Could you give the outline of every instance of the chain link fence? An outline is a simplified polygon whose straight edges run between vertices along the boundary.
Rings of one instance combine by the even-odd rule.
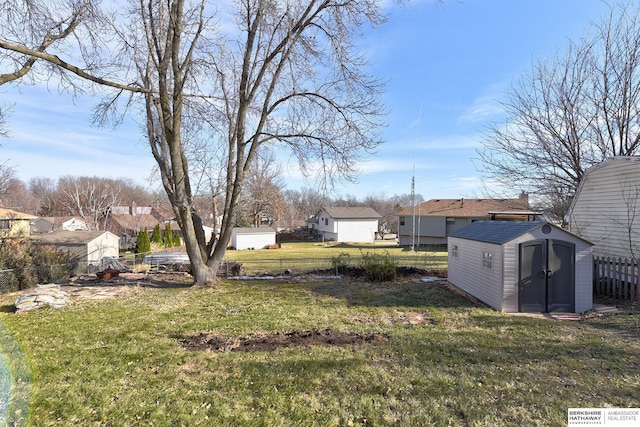
[[[96,264],[79,263],[39,266],[15,269],[0,270],[0,293],[16,292],[43,283],[52,283],[80,274],[92,274],[110,267],[123,271],[190,271],[190,265],[187,260],[161,262],[157,260],[144,263],[146,254],[129,254],[119,258],[106,258]],[[351,270],[361,268],[365,265],[367,256],[351,256],[343,254],[336,257],[255,259],[246,259],[239,261],[228,259],[219,264],[217,271],[219,277],[266,276],[342,275]],[[446,271],[446,263],[439,256],[424,255],[387,257],[398,269],[406,269],[427,272],[431,274]]]
[[[74,274],[77,265],[75,264],[65,264],[41,266],[35,266],[23,268],[0,270],[0,293],[5,293],[18,291],[32,287],[40,283],[52,283],[60,280],[69,278]]]
[[[320,258],[270,259],[252,259],[239,261],[229,260],[222,262],[218,269],[219,275],[227,277],[242,276],[278,276],[320,274],[329,275],[339,275],[350,269],[362,268],[367,260],[367,256],[340,256],[331,258],[324,257]],[[397,257],[389,256],[388,259],[398,268],[417,270],[428,272],[446,272],[446,263],[437,257],[421,255],[415,256],[401,256]]]

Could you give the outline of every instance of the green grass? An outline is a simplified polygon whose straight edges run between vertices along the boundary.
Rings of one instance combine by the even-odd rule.
[[[30,391],[27,425],[155,425],[344,426],[349,425],[566,426],[567,407],[637,407],[640,400],[640,314],[620,315],[572,322],[508,315],[473,304],[438,285],[405,281],[391,284],[320,280],[290,283],[277,281],[221,282],[215,288],[148,289],[108,301],[77,304],[58,311],[49,310],[19,314],[0,313],[0,318],[14,339],[3,339],[3,348],[18,369],[16,349],[21,349],[31,373],[30,387],[19,387],[21,396]],[[227,337],[313,328],[355,332],[382,332],[392,337],[387,343],[339,347],[309,347],[283,348],[270,352],[189,352],[181,348],[177,340],[193,334],[210,331]],[[415,327],[400,321],[412,312],[420,314],[429,321]],[[2,296],[2,303],[9,304],[12,296]]]
[[[330,242],[325,243],[313,242],[283,242],[280,249],[269,250],[265,249],[236,251],[228,249],[224,259],[243,263],[243,272],[250,274],[264,272],[279,274],[286,270],[291,270],[297,274],[320,269],[329,269],[335,266],[333,260],[339,257],[347,260],[350,265],[361,265],[363,261],[363,256],[375,254],[389,257],[399,266],[411,266],[429,270],[445,270],[447,266],[447,251],[445,246],[434,246],[422,247],[413,252],[405,247],[400,247],[392,242],[386,242],[374,244],[359,243],[355,244]]]

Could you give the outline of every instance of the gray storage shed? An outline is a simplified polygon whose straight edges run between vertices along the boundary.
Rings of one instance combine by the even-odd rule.
[[[563,312],[582,313],[592,308],[592,244],[581,238],[552,224],[540,221],[526,222],[502,221],[478,221],[448,235],[448,281],[453,285],[500,311],[511,312]]]

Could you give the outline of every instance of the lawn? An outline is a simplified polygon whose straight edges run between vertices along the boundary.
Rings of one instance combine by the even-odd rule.
[[[472,303],[439,284],[401,280],[389,285],[329,279],[296,281],[220,281],[216,288],[141,289],[123,297],[104,301],[79,303],[59,311],[49,310],[21,314],[1,313],[3,350],[18,382],[11,417],[27,420],[27,425],[129,425],[346,426],[351,425],[566,426],[568,407],[638,407],[640,400],[640,314],[587,318],[581,321],[559,321],[504,314]],[[345,345],[283,347],[270,351],[240,352],[190,351],[181,346],[182,339],[204,332],[230,340],[311,329],[364,334],[383,334],[388,340]],[[13,297],[4,295],[0,301],[8,305]]]
[[[447,251],[446,246],[431,246],[421,247],[413,251],[405,247],[399,247],[394,241],[371,244],[364,243],[310,242],[284,242],[279,249],[270,250],[264,249],[255,250],[227,251],[225,255],[226,260],[243,263],[243,273],[252,274],[267,272],[274,274],[281,274],[285,271],[291,271],[297,274],[319,270],[335,268],[336,261],[354,266],[361,264],[363,257],[374,256],[389,257],[397,266],[410,266],[428,270],[446,270],[447,264]]]

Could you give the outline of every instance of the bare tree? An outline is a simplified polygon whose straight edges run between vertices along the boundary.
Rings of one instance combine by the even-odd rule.
[[[2,199],[2,203],[0,206],[22,212],[31,214],[35,214],[37,210],[37,206],[36,199],[32,196],[27,187],[21,180],[15,178],[10,180],[6,190],[6,194]]]
[[[57,204],[56,202],[57,184],[52,178],[40,177],[34,177],[29,182],[29,190],[31,194],[36,200],[38,206],[37,210],[37,214],[44,216],[55,216]]]
[[[482,172],[485,179],[516,191],[525,191],[539,197],[559,219],[563,217],[586,169],[610,156],[637,154],[640,148],[640,24],[638,10],[629,4],[612,6],[610,16],[602,24],[595,26],[578,42],[571,42],[565,54],[552,61],[540,61],[511,88],[503,104],[507,117],[504,123],[493,123],[486,132],[482,150],[478,151]]]
[[[281,177],[282,173],[282,169],[271,152],[261,152],[256,158],[254,162],[254,166],[246,175],[243,195],[239,204],[240,212],[250,219],[250,223],[255,227],[260,226],[264,220],[271,222],[278,218],[280,213],[284,212],[284,199],[282,193],[284,187],[284,183]]]
[[[297,190],[286,190],[284,193],[286,204],[294,209],[294,212],[290,214],[296,219],[307,219],[318,213],[322,207],[332,204],[330,198],[323,192],[307,187]]]
[[[120,204],[119,196],[122,189],[122,183],[117,180],[95,177],[77,177],[68,176],[59,178],[58,185],[58,191],[60,199],[60,204],[66,209],[68,214],[80,216],[92,229],[98,230],[103,229],[108,215],[111,208]]]
[[[16,178],[15,169],[7,162],[9,161],[5,161],[0,164],[0,206],[5,206],[5,200],[8,194],[10,187],[12,183]]]
[[[105,69],[97,70],[87,56],[79,56],[80,65],[73,64],[18,39],[8,40],[0,37],[0,49],[46,61],[80,78],[115,90],[98,105],[99,118],[109,117],[121,100],[131,107],[138,99],[142,101],[148,139],[163,185],[182,231],[196,285],[213,281],[217,263],[224,256],[245,179],[261,146],[290,149],[303,170],[331,184],[336,179],[353,177],[358,159],[378,146],[377,130],[384,112],[379,103],[382,83],[368,75],[366,61],[354,42],[365,24],[379,25],[383,20],[375,0],[287,2],[268,0],[241,0],[221,10],[226,21],[237,26],[227,32],[217,31],[207,1],[169,0],[138,0],[126,10],[129,20],[115,14],[110,21],[116,26],[109,32],[119,38],[121,48],[116,57],[98,61]],[[211,253],[206,246],[201,217],[195,206],[188,154],[189,143],[198,137],[185,132],[198,122],[211,123],[217,130],[209,143],[224,146],[224,209],[220,237]]]

